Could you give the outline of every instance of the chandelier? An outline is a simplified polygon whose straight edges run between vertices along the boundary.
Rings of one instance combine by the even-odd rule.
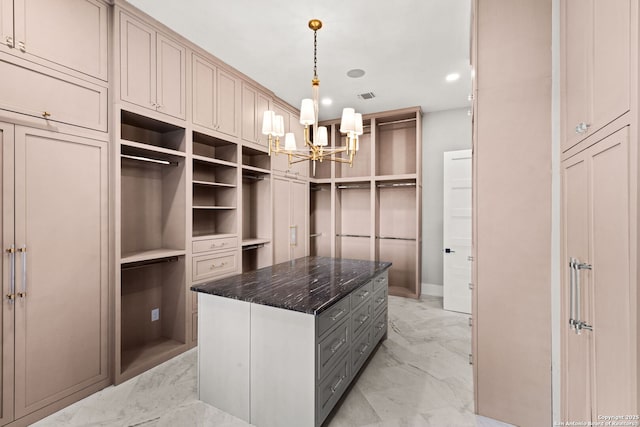
[[[317,31],[322,28],[322,22],[317,19],[311,19],[308,24],[309,28],[314,31],[314,61],[312,85],[312,98],[302,100],[300,111],[300,122],[304,127],[304,148],[298,149],[295,136],[292,132],[284,133],[284,118],[270,110],[264,112],[262,134],[268,135],[269,155],[284,154],[288,156],[289,167],[293,164],[309,160],[313,162],[313,175],[315,175],[316,161],[328,160],[343,163],[347,163],[352,166],[355,155],[359,148],[358,136],[363,134],[362,115],[358,113],[352,108],[344,108],[341,116],[340,132],[346,135],[345,145],[328,148],[328,134],[327,127],[318,125],[319,99],[319,79],[317,73]],[[280,144],[280,139],[284,135],[284,148]],[[341,157],[343,152],[346,157]]]

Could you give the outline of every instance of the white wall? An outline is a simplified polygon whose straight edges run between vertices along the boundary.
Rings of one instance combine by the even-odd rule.
[[[456,109],[425,113],[423,117],[422,128],[422,171],[423,175],[422,182],[422,274],[423,294],[442,296],[443,273],[442,269],[443,257],[442,251],[443,245],[443,155],[444,151],[470,149],[472,145],[472,137],[471,118],[468,114],[469,108]]]

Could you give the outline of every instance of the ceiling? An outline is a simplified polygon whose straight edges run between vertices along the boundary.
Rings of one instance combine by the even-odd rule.
[[[132,4],[261,84],[298,109],[301,99],[311,97],[311,79],[313,75],[313,32],[306,26],[310,18],[323,20],[323,28],[318,31],[318,75],[320,79],[320,96],[332,99],[332,105],[320,105],[320,119],[340,118],[342,107],[352,106],[362,114],[419,105],[426,112],[469,106],[468,95],[471,90],[469,59],[470,0],[242,0],[226,1],[218,0],[128,0]],[[346,71],[355,68],[366,70],[362,78],[349,78]],[[457,82],[447,82],[444,76],[456,72],[462,76]],[[376,98],[361,101],[356,95],[372,91]]]

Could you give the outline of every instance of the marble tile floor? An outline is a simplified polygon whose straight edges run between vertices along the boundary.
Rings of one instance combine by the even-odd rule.
[[[506,427],[510,425],[473,415],[472,369],[468,362],[470,347],[470,329],[467,322],[468,316],[442,310],[442,298],[425,296],[420,301],[389,296],[389,326],[388,337],[379,348],[331,418],[324,425],[328,427],[382,426],[389,427],[449,426]],[[36,427],[71,426],[189,427],[194,426],[216,426],[235,427],[250,426],[243,421],[197,400],[196,383],[196,350],[194,349],[116,387],[111,386],[36,423]]]

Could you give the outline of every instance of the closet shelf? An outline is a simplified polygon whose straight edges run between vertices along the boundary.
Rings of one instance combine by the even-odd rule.
[[[180,151],[169,149],[153,145],[142,143],[121,139],[120,142],[121,147],[129,147],[135,149],[135,152],[125,152],[127,149],[123,150],[122,154],[129,154],[136,155],[136,153],[143,154],[140,151],[152,153],[158,153],[166,155],[174,156],[183,158],[186,157],[185,153]]]
[[[242,165],[242,169],[245,170],[255,172],[262,174],[271,174],[271,172],[270,170],[257,167],[248,165]]]
[[[191,182],[195,185],[196,185],[215,187],[236,188],[236,184],[230,184],[218,182],[214,182],[198,180],[194,180]]]
[[[237,164],[229,161],[221,160],[203,156],[198,155],[194,155],[192,156],[193,160],[209,163],[217,165],[225,166],[226,167],[237,168]]]
[[[167,248],[159,248],[157,249],[124,253],[123,253],[120,260],[121,264],[125,264],[144,261],[180,256],[185,256],[185,250],[179,250]]]
[[[195,205],[194,204],[193,209],[213,210],[235,210],[236,208],[237,207],[229,206],[213,206],[199,205]]]
[[[414,182],[417,178],[417,174],[400,174],[396,175],[376,175],[375,177],[375,181],[395,181],[410,180],[414,180]]]
[[[250,238],[246,239],[242,239],[242,246],[258,245],[262,244],[266,244],[271,242],[271,239],[265,238]]]

